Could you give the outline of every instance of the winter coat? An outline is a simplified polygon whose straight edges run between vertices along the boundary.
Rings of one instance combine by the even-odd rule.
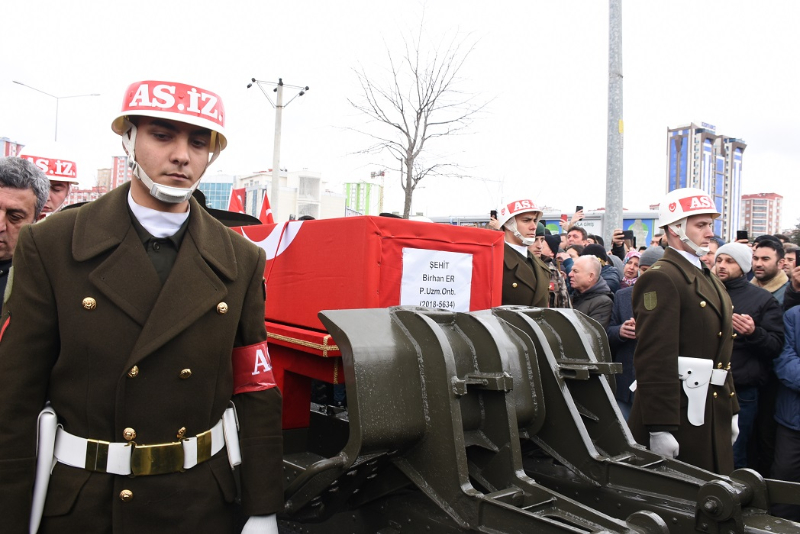
[[[607,329],[608,340],[613,357],[613,361],[621,363],[623,367],[622,375],[616,375],[616,388],[615,397],[620,401],[628,403],[632,402],[633,392],[629,389],[635,378],[635,371],[633,361],[637,340],[620,337],[620,328],[623,323],[633,317],[632,298],[633,286],[619,290],[614,296],[614,303],[610,323]]]
[[[232,399],[238,411],[242,464],[238,467],[244,515],[272,514],[283,509],[281,399],[278,388],[234,394],[233,349],[266,341],[264,318],[264,252],[216,221],[192,198],[188,221],[175,262],[163,286],[135,228],[127,207],[128,184],[81,208],[54,214],[43,222],[22,228],[16,250],[9,298],[3,309],[0,355],[0,507],[3,511],[3,532],[27,533],[35,465],[37,416],[48,399],[65,431],[82,438],[121,443],[130,438],[140,445],[161,444],[196,436],[215,426]],[[233,503],[238,487],[224,448],[210,459],[182,472],[131,477],[56,464],[51,475],[41,532],[233,532]]]
[[[620,271],[615,267],[609,264],[603,266],[601,270],[601,278],[606,281],[609,289],[612,293],[616,293],[620,288],[620,284],[621,280]]]
[[[670,246],[664,256],[642,275],[634,286],[632,303],[636,322],[637,342],[634,358],[637,388],[628,424],[634,437],[639,444],[649,445],[649,431],[671,431],[679,443],[680,453],[677,459],[716,473],[728,475],[733,469],[733,460],[731,419],[739,410],[731,373],[722,386],[710,385],[706,396],[704,424],[697,427],[688,422],[687,399],[679,379],[678,356],[710,359],[714,368],[725,369],[730,362],[733,340],[731,301],[722,283],[703,266],[701,270]]]
[[[580,311],[600,323],[603,329],[607,328],[610,322],[614,299],[614,295],[609,289],[608,284],[601,277],[593,286],[584,292],[573,291],[572,295],[573,309]]]
[[[528,252],[527,257],[523,256],[506,243],[504,249],[502,300],[502,305],[517,305],[547,308],[549,299],[550,272],[548,267]]]
[[[749,336],[738,334],[734,340],[731,361],[731,369],[736,387],[755,386],[765,386],[774,359],[780,355],[784,342],[782,308],[769,292],[748,282],[745,275],[724,283],[734,307],[734,313],[750,315],[755,323],[755,331]]]
[[[775,360],[774,370],[781,383],[778,392],[775,413],[775,419],[779,424],[800,432],[800,307],[795,306],[785,313],[784,319],[785,335],[785,342],[782,354]]]

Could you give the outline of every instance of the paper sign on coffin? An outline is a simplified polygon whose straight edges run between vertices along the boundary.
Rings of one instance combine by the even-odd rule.
[[[267,282],[266,320],[318,330],[324,329],[316,316],[319,311],[329,309],[380,308],[398,305],[419,305],[456,311],[472,311],[500,306],[502,289],[503,233],[488,230],[381,217],[360,216],[336,219],[288,222],[283,225],[262,225],[234,229],[267,252],[265,275]]]

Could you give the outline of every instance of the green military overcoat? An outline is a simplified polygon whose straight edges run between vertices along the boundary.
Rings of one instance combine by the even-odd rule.
[[[4,533],[27,533],[35,460],[37,414],[49,399],[66,431],[80,437],[124,443],[124,429],[134,429],[137,444],[175,442],[182,428],[187,438],[206,431],[217,423],[233,397],[238,413],[243,464],[239,467],[244,515],[271,514],[283,508],[282,479],[281,397],[277,388],[233,395],[231,349],[264,341],[264,252],[213,219],[192,198],[188,226],[171,272],[163,286],[133,226],[127,206],[128,184],[81,208],[60,213],[22,230],[16,250],[10,297],[3,308],[0,347],[0,524]],[[56,464],[52,475],[40,532],[78,533],[231,532],[236,484],[224,449],[207,461],[180,473],[130,478]],[[121,491],[133,492],[123,503]]]
[[[730,372],[723,386],[710,385],[706,399],[704,425],[692,426],[687,419],[688,401],[678,377],[678,356],[712,359],[714,368],[727,368],[730,362],[734,333],[732,327],[732,304],[722,283],[704,267],[699,269],[673,249],[668,247],[663,257],[638,279],[634,287],[632,304],[636,327],[637,344],[634,356],[637,387],[628,423],[637,442],[649,446],[649,431],[670,430],[676,437],[680,447],[678,459],[707,470],[726,475],[733,470],[731,417],[739,411]]]
[[[548,267],[540,260],[529,253],[527,259],[521,255],[505,242],[504,251],[502,301],[502,305],[515,305],[539,307],[547,308],[549,300],[549,294],[550,272]]]

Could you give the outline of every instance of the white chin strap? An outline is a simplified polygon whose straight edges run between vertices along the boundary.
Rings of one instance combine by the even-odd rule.
[[[129,164],[132,170],[132,174],[144,184],[148,188],[150,195],[162,202],[177,204],[188,201],[199,184],[201,176],[190,188],[181,188],[158,184],[153,181],[145,172],[141,167],[136,160],[135,149],[135,144],[137,132],[137,127],[131,122],[126,119],[125,122],[127,129],[122,135],[122,142],[125,149],[129,156]],[[220,155],[220,144],[216,132],[212,132],[211,142],[214,144],[214,151],[205,169]]]
[[[523,245],[527,247],[535,243],[535,237],[531,238],[522,236],[518,230],[516,225],[516,221],[514,217],[512,217],[503,225],[507,228],[512,232],[514,236],[521,240]],[[538,218],[537,221],[538,224]]]
[[[676,233],[681,241],[691,249],[696,256],[701,257],[709,253],[710,249],[698,245],[691,241],[685,233],[684,229],[687,219],[685,218],[675,223],[668,225],[669,228]]]

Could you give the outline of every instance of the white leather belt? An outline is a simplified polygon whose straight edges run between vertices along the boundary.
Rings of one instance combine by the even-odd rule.
[[[77,437],[59,427],[57,432],[54,455],[59,462],[71,466],[99,472],[121,475],[150,475],[171,473],[189,469],[209,459],[221,450],[226,445],[226,433],[223,429],[224,417],[213,428],[194,437],[184,439],[176,442],[152,445],[141,445],[133,442],[121,443],[114,443]]]

